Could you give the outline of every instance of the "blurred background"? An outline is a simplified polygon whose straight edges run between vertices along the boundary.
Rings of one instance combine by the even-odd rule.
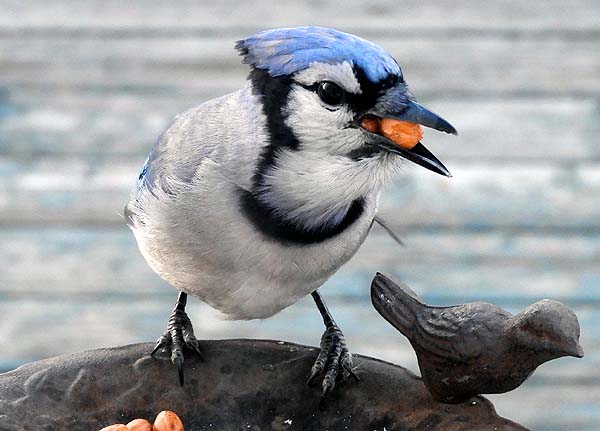
[[[378,42],[395,56],[418,99],[458,128],[458,138],[425,130],[425,143],[448,167],[455,177],[448,180],[411,164],[384,196],[382,214],[402,237],[407,247],[401,248],[376,227],[361,250],[321,291],[354,352],[378,357],[418,371],[415,357],[407,341],[376,314],[369,301],[369,282],[377,269],[397,276],[432,303],[446,305],[475,300],[488,300],[515,312],[542,298],[555,298],[573,307],[580,319],[585,359],[564,358],[544,365],[519,390],[491,398],[500,414],[537,430],[597,430],[600,419],[600,197],[600,2],[593,0],[529,2],[423,1],[209,1],[40,1],[0,0],[0,368],[3,372],[32,360],[85,349],[154,340],[163,332],[177,293],[147,267],[121,214],[143,162],[156,137],[174,115],[187,108],[243,86],[248,71],[232,47],[236,40],[262,29],[310,24],[332,26]],[[227,322],[194,299],[187,308],[200,338],[273,338],[317,345],[323,329],[320,317],[310,298],[265,321]]]

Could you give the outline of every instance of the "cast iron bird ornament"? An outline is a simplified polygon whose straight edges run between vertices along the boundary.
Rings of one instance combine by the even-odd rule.
[[[248,83],[238,90],[179,114],[158,140],[147,159],[125,213],[140,250],[152,269],[181,292],[165,333],[155,347],[169,352],[183,382],[184,346],[201,353],[185,308],[188,293],[222,312],[228,320],[266,319],[311,293],[326,325],[320,352],[311,371],[310,383],[323,373],[322,400],[338,381],[353,374],[351,357],[342,333],[316,290],[356,253],[374,223],[382,189],[407,160],[448,177],[450,172],[421,143],[408,147],[399,145],[374,127],[365,128],[366,120],[407,122],[455,134],[454,127],[417,103],[409,91],[398,63],[382,48],[364,39],[328,28],[304,27],[264,31],[237,42],[236,47],[250,69]]]
[[[372,302],[378,312],[410,341],[416,353],[423,380],[435,400],[447,403],[457,403],[479,394],[504,393],[517,388],[544,362],[564,356],[583,357],[583,351],[579,343],[580,328],[576,315],[568,308],[559,302],[547,299],[534,303],[518,314],[514,315],[490,303],[476,302],[447,307],[435,307],[424,304],[409,287],[378,272],[372,283],[371,292]]]

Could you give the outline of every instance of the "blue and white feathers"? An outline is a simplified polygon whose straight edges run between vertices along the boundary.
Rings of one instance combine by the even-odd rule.
[[[152,268],[177,289],[194,295],[232,319],[266,318],[280,311],[316,289],[354,255],[368,234],[378,207],[381,190],[402,164],[402,159],[390,153],[377,152],[365,157],[354,157],[355,152],[364,147],[367,133],[359,127],[352,127],[359,111],[371,106],[393,85],[403,85],[402,73],[397,63],[385,50],[366,40],[331,29],[316,27],[264,31],[238,42],[236,46],[253,70],[250,82],[238,91],[207,102],[178,116],[158,140],[140,176],[137,190],[128,206],[127,215],[141,251]],[[345,102],[332,105],[322,100],[317,90],[323,82],[334,82],[345,91]]]
[[[392,56],[376,44],[353,35],[329,28],[311,26],[294,28],[286,28],[263,31],[237,42],[236,47],[244,57],[244,62],[256,68],[268,70],[269,74],[274,77],[293,74],[309,67],[314,63],[334,64],[348,62],[362,69],[370,81],[375,83],[385,79],[390,75],[401,76],[402,71]]]

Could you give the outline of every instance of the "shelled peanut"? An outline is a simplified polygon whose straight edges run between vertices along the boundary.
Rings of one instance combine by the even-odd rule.
[[[101,429],[100,431],[131,431],[126,425],[122,424],[114,424],[112,425],[111,425]]]
[[[153,426],[150,422],[145,419],[134,419],[126,425],[129,431],[153,431]]]
[[[371,116],[367,116],[361,120],[361,126],[366,130],[370,132],[379,134],[384,136],[405,149],[411,149],[422,139],[423,135],[421,126],[418,124],[398,120],[389,118],[382,118]]]
[[[157,416],[154,422],[153,431],[184,431],[184,427],[182,422],[178,416],[174,412],[170,411],[161,411]]]
[[[118,424],[111,425],[101,429],[100,431],[184,431],[183,423],[176,413],[169,411],[161,411],[157,416],[153,425],[148,420],[139,418],[131,421],[126,425]]]

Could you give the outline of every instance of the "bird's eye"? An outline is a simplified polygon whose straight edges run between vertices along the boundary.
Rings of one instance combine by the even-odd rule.
[[[334,83],[329,81],[325,81],[320,83],[317,89],[317,93],[322,101],[330,105],[338,105],[343,102],[344,96],[344,90]]]

